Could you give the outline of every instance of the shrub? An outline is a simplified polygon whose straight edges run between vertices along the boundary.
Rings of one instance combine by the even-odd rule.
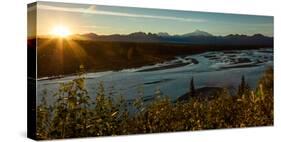
[[[228,90],[224,89],[219,95],[216,95],[214,99],[208,100],[197,99],[194,97],[186,101],[173,103],[170,98],[165,95],[158,88],[155,93],[153,101],[144,106],[143,90],[138,92],[141,94],[133,102],[129,107],[127,102],[122,96],[113,99],[112,93],[106,94],[104,86],[100,81],[96,94],[98,95],[94,99],[90,97],[85,87],[85,77],[79,73],[78,78],[66,83],[61,84],[58,92],[54,94],[55,102],[48,107],[45,96],[49,94],[44,90],[41,102],[37,107],[37,139],[44,139],[66,138],[77,137],[102,136],[146,133],[167,132],[209,129],[230,128],[273,125],[273,69],[269,68],[260,79],[258,87],[254,90],[250,90],[247,86],[243,76],[239,88],[241,92],[234,96],[228,94]],[[128,108],[133,106],[136,111],[129,113]]]

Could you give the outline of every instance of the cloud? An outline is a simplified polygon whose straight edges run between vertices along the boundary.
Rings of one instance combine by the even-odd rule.
[[[97,29],[106,29],[111,27],[103,26],[89,25],[85,25],[83,26],[78,26],[78,28],[84,28]]]
[[[38,4],[38,9],[51,10],[69,12],[82,13],[99,15],[103,15],[118,16],[126,17],[139,18],[145,18],[156,19],[169,20],[173,20],[185,22],[203,22],[207,21],[203,19],[187,18],[177,17],[166,16],[152,15],[140,14],[136,14],[121,12],[106,11],[98,10],[97,11],[96,6],[93,5],[88,8],[83,8],[65,7],[59,7],[55,6],[45,5],[40,4],[39,6]]]

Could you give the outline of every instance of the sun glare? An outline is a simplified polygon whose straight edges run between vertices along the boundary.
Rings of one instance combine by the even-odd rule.
[[[64,38],[70,35],[71,33],[69,29],[67,27],[63,26],[57,26],[53,28],[51,32],[52,34],[53,35],[59,37]]]

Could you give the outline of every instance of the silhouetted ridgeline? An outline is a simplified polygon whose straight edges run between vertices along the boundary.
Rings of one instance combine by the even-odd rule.
[[[249,42],[255,40],[250,38],[248,44],[242,44],[248,40],[246,40],[240,44],[236,43],[237,44],[223,44],[219,43],[205,44],[206,38],[213,38],[213,36],[209,37],[201,37],[195,36],[190,38],[199,39],[203,44],[172,43],[168,40],[165,42],[135,42],[113,41],[77,40],[79,39],[58,39],[42,38],[38,39],[37,46],[38,44],[37,55],[38,65],[37,74],[39,78],[41,77],[63,75],[76,73],[80,65],[83,64],[87,72],[93,72],[113,70],[120,70],[128,68],[134,68],[157,63],[172,59],[178,55],[186,55],[200,53],[208,51],[231,50],[256,49],[258,48],[273,47],[273,38],[265,37],[269,40],[264,39],[260,41],[266,40],[268,42]],[[36,43],[34,38],[28,41],[30,49]],[[224,41],[228,43],[228,40]]]
[[[78,38],[91,40],[96,41],[111,41],[136,42],[149,42],[180,43],[197,44],[201,45],[204,44],[211,45],[209,44],[230,45],[273,45],[273,39],[272,37],[268,37],[261,34],[255,34],[251,36],[245,35],[234,34],[230,34],[225,36],[215,36],[207,32],[196,30],[196,31],[189,33],[188,33],[181,35],[170,35],[167,33],[157,33],[159,34],[151,33],[137,32],[126,35],[115,34],[111,35],[98,35],[94,33],[91,33],[79,35],[73,35],[72,38]]]

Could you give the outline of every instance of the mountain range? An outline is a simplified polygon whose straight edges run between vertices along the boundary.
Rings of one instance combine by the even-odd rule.
[[[219,45],[256,45],[273,46],[273,37],[263,36],[265,35],[260,34],[256,34],[249,36],[250,35],[236,34],[231,34],[224,36],[216,36],[204,31],[198,30],[196,30],[193,32],[180,35],[169,35],[171,34],[165,32],[155,33],[136,32],[125,35],[118,34],[106,35],[99,35],[94,33],[80,34],[72,35],[71,38],[76,39],[80,39],[96,41],[107,41],[130,42],[153,42],[174,43],[178,43],[197,44],[201,44],[206,45],[204,44]]]

